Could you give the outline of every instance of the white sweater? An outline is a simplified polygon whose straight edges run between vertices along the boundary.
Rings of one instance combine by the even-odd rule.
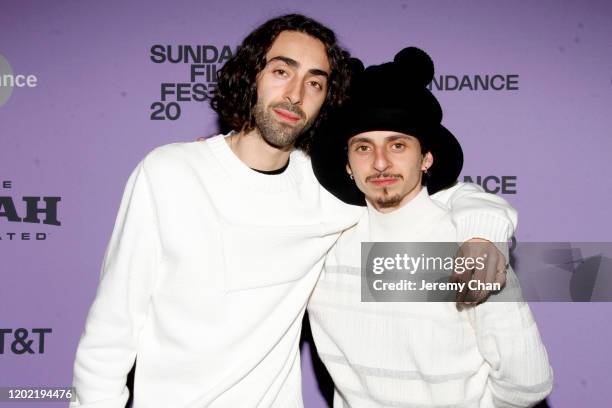
[[[122,408],[128,397],[125,378],[137,357],[133,408],[232,407],[302,407],[299,350],[300,326],[306,303],[320,273],[324,256],[342,231],[355,223],[364,210],[342,203],[317,184],[307,156],[298,151],[292,152],[288,168],[280,175],[264,175],[250,169],[233,154],[221,134],[202,142],[167,145],[154,150],[138,166],[129,179],[103,265],[100,283],[78,347],[74,369],[74,384],[78,400],[70,406]],[[495,240],[512,233],[516,220],[514,212],[502,199],[483,193],[473,186],[464,185],[445,197],[457,211],[454,219],[468,236],[483,236]],[[496,220],[484,224],[481,219]]]
[[[317,349],[335,384],[334,408],[395,407],[526,407],[544,398],[552,390],[552,372],[535,323],[527,304],[523,302],[487,302],[469,310],[458,312],[453,302],[407,302],[373,303],[361,302],[361,242],[454,242],[457,232],[446,209],[433,201],[423,189],[418,196],[398,210],[383,215],[370,206],[357,225],[344,232],[327,256],[323,272],[308,305],[311,326]],[[517,285],[516,275],[509,270],[508,281]]]

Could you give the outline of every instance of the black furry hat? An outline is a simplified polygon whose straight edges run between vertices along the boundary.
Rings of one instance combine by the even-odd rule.
[[[367,131],[384,130],[395,131],[416,137],[424,148],[432,153],[434,161],[428,172],[427,185],[428,193],[432,194],[455,184],[463,165],[463,152],[457,139],[441,124],[442,110],[439,103],[427,88],[434,76],[434,66],[432,60],[423,50],[413,47],[403,48],[395,57],[394,61],[372,66],[365,69],[359,60],[353,59],[353,80],[350,92],[350,99],[341,110],[335,113],[324,128],[316,135],[311,152],[313,169],[318,180],[326,189],[346,203],[365,206],[365,196],[348,176],[345,168],[347,161],[347,141],[353,136]]]

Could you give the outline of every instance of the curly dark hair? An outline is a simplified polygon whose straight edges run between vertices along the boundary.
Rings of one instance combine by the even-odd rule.
[[[230,58],[219,72],[217,89],[210,105],[218,114],[222,124],[238,131],[255,129],[253,109],[257,101],[256,76],[266,65],[266,55],[278,35],[284,31],[297,31],[311,36],[319,40],[324,44],[331,69],[326,97],[318,116],[311,127],[296,139],[295,147],[309,153],[314,133],[329,115],[333,111],[343,104],[347,97],[351,75],[349,64],[350,54],[338,45],[334,32],[311,18],[298,14],[289,14],[269,20],[250,33],[238,48],[236,54]]]

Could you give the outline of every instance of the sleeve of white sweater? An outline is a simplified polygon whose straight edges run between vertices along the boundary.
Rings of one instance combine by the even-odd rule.
[[[143,161],[132,173],[127,183],[112,235],[103,263],[101,278],[94,301],[90,309],[76,355],[73,384],[77,401],[71,403],[70,407],[105,408],[124,407],[129,395],[126,385],[127,376],[135,360],[139,333],[145,320],[150,295],[155,279],[155,273],[161,254],[161,245],[157,227],[155,205]]]
[[[488,386],[491,390],[496,408],[506,408],[529,407],[544,399],[552,391],[553,381],[553,373],[549,363],[546,350],[541,340],[537,326],[527,303],[523,302],[497,302],[489,301],[467,311],[473,324],[476,334],[479,350],[491,368],[489,376]]]
[[[478,184],[458,182],[455,186],[435,193],[431,198],[450,208],[452,219],[457,229],[459,243],[475,237],[486,239],[494,243],[505,243],[512,237],[517,225],[517,212],[502,198],[496,195],[485,192]]]

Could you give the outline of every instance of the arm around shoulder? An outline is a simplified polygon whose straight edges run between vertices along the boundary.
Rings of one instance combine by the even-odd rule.
[[[453,221],[457,227],[458,241],[463,242],[474,237],[483,238],[495,243],[506,242],[512,237],[516,228],[518,219],[516,210],[503,198],[493,194],[487,193],[477,184],[459,182],[454,186],[438,192],[430,197],[435,200],[450,208]]]

